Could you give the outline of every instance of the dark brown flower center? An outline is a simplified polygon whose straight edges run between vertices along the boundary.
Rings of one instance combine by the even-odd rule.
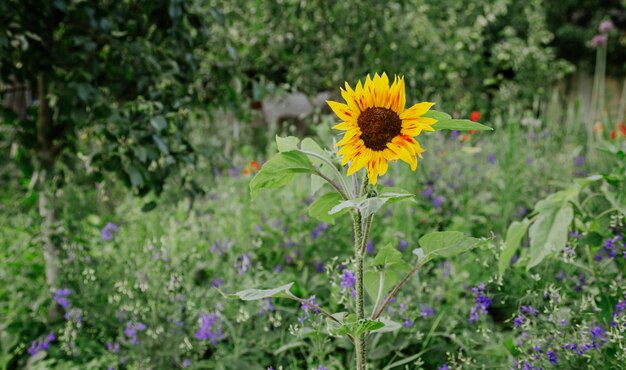
[[[360,137],[363,141],[366,147],[377,151],[381,151],[385,149],[390,141],[401,133],[402,126],[402,122],[397,113],[390,109],[377,107],[371,107],[362,112],[359,116],[357,122],[362,133]]]

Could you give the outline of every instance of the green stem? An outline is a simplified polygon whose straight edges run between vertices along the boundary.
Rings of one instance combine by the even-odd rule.
[[[363,220],[361,212],[356,210],[353,214],[354,228],[354,240],[356,273],[356,289],[357,321],[365,320],[364,299],[364,285],[363,281],[364,269],[364,246],[367,242],[367,238],[369,231],[369,227],[371,224],[371,218],[370,216],[363,226]],[[354,338],[356,357],[356,370],[366,370],[367,366],[366,338],[364,333]],[[368,178],[366,173],[363,178],[362,185],[360,190],[361,196],[367,193]]]

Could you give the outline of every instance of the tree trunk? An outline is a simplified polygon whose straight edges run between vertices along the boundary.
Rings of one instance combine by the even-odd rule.
[[[46,282],[49,288],[58,288],[57,283],[60,265],[60,251],[57,244],[58,240],[55,234],[56,218],[56,213],[54,175],[54,168],[55,156],[54,143],[52,139],[53,129],[52,113],[47,98],[47,83],[45,75],[42,73],[37,76],[39,107],[37,125],[37,161],[39,176],[39,212],[41,219],[41,236],[44,247],[44,253]],[[60,317],[60,308],[53,300],[48,310],[48,322],[58,321]]]

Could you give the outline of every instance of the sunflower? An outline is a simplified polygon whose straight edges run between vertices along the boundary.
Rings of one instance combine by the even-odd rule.
[[[432,126],[438,120],[422,116],[435,104],[430,102],[420,102],[405,110],[406,100],[404,78],[396,76],[393,83],[389,86],[389,79],[384,72],[380,77],[377,73],[372,80],[368,74],[364,85],[359,80],[354,91],[346,81],[345,88],[340,90],[345,103],[326,101],[342,122],[332,128],[345,131],[344,136],[335,146],[341,147],[338,153],[343,156],[342,165],[351,162],[348,171],[348,176],[365,167],[371,184],[376,184],[378,176],[384,175],[388,168],[388,162],[400,159],[408,163],[413,171],[417,168],[417,156],[421,157],[424,150],[414,138],[423,131],[434,131]]]

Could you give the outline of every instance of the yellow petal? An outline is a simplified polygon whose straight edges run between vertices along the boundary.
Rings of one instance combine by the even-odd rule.
[[[355,95],[354,90],[351,89],[351,88],[346,81],[345,85],[346,89],[345,90],[340,88],[341,94],[349,108],[354,112],[360,112],[360,108],[358,106]]]
[[[326,101],[335,114],[341,119],[345,121],[356,120],[358,117],[358,112],[354,112],[348,105],[342,103],[331,101]]]
[[[380,176],[382,176],[387,172],[388,168],[388,161],[381,155],[378,162],[378,172]]]
[[[347,174],[350,175],[364,167],[368,162],[371,156],[371,152],[369,151],[363,151],[359,156],[355,157],[352,163],[348,169]]]
[[[404,120],[407,119],[414,119],[419,117],[427,112],[435,103],[429,102],[421,102],[423,103],[418,103],[414,105],[405,111],[400,114],[400,119]]]

